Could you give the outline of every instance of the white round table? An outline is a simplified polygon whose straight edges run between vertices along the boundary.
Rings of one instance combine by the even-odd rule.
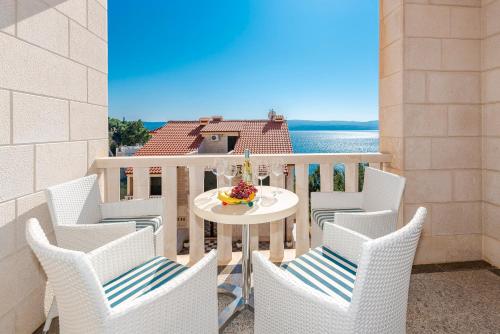
[[[296,194],[285,189],[266,186],[261,187],[257,187],[258,191],[256,199],[251,207],[245,204],[233,205],[223,205],[217,197],[217,191],[216,189],[205,192],[197,196],[194,200],[192,207],[193,212],[198,216],[206,220],[221,224],[242,225],[242,273],[243,283],[241,287],[225,284],[219,286],[220,292],[228,292],[232,294],[236,297],[234,301],[223,310],[219,316],[219,327],[223,328],[232,317],[239,312],[247,307],[253,308],[250,291],[251,285],[251,275],[250,232],[249,225],[265,223],[281,220],[294,214],[297,210],[298,198]],[[229,191],[231,188],[220,188],[219,191]]]

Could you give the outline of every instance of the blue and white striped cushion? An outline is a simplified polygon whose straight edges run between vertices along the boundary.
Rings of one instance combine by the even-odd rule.
[[[350,212],[364,212],[362,209],[358,208],[338,209],[319,208],[315,209],[311,209],[311,215],[315,223],[322,229],[323,229],[325,221],[326,222],[331,222],[333,223],[335,219],[335,214],[341,212],[341,213]]]
[[[109,281],[103,285],[104,290],[111,307],[114,307],[126,301],[131,301],[154,290],[173,279],[175,277],[185,271],[188,267],[182,265],[163,257],[156,257],[148,261]]]
[[[139,230],[148,226],[152,226],[154,233],[161,227],[162,223],[162,217],[154,215],[149,215],[147,216],[129,217],[107,218],[103,219],[98,223],[123,223],[131,221],[136,221],[136,230]]]
[[[282,265],[283,269],[295,276],[306,284],[319,291],[328,295],[342,303],[350,303],[351,301],[357,269],[357,265],[332,251],[329,247],[323,246],[315,248],[286,264]]]

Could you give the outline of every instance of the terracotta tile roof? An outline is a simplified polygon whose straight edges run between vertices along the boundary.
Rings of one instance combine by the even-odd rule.
[[[242,154],[246,148],[250,149],[252,154],[262,154],[293,153],[287,122],[273,122],[266,120],[250,120],[244,122],[244,126],[240,132],[240,136],[236,143],[234,151],[235,154]]]
[[[237,132],[241,131],[243,127],[244,127],[246,122],[244,121],[212,121],[204,127],[201,131],[203,133],[224,132]]]
[[[171,121],[162,127],[156,130],[151,139],[140,149],[134,154],[137,156],[166,155],[183,155],[197,150],[203,139],[200,132],[203,127],[196,121]]]
[[[247,147],[254,154],[293,153],[287,122],[274,122],[267,120],[226,120],[215,122],[213,121],[206,125],[202,125],[197,121],[170,121],[164,126],[156,130],[152,137],[135,155],[139,156],[156,155],[183,155],[196,151],[203,141],[202,133],[219,132],[239,132],[239,137],[237,140],[234,151],[235,154],[242,154]],[[161,174],[161,167],[152,167],[149,173],[156,174]],[[127,169],[127,174],[132,171]]]

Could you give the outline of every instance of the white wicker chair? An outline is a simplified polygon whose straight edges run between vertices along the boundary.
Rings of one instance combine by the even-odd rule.
[[[37,220],[32,218],[27,225],[26,232],[28,242],[41,263],[52,285],[58,302],[60,330],[61,334],[82,333],[95,334],[118,333],[218,333],[217,304],[217,262],[214,250],[189,269],[164,258],[154,256],[152,231],[149,227],[116,240],[87,254],[50,245]]]
[[[325,222],[332,222],[363,234],[373,239],[395,231],[397,227],[398,212],[405,185],[405,178],[394,174],[368,167],[365,170],[364,183],[362,192],[351,193],[347,192],[311,192],[311,248],[319,247],[323,242],[323,226]]]
[[[338,293],[343,288],[332,280],[344,281],[341,265],[331,271],[321,260],[309,265],[305,264],[302,278],[288,269],[296,262],[300,271],[300,260],[304,263],[314,258],[315,249],[290,262],[286,269],[278,267],[257,252],[253,252],[255,304],[255,334],[274,333],[310,334],[337,333],[405,333],[408,293],[412,264],[426,214],[425,208],[420,208],[412,220],[398,231],[377,239],[372,239],[343,227],[328,222],[325,226],[325,246],[349,262],[357,263],[348,301]],[[321,284],[327,281],[338,287],[337,293]],[[307,270],[312,270],[312,276],[307,276]]]
[[[154,226],[154,234],[155,252],[158,256],[164,253],[163,243],[163,204],[161,198],[125,201],[110,203],[102,203],[99,187],[96,175],[91,175],[48,188],[46,194],[58,245],[62,248],[87,252],[92,250],[145,226]]]

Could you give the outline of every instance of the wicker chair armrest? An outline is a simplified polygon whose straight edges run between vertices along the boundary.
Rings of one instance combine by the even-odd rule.
[[[133,217],[148,215],[163,215],[163,198],[153,198],[151,199],[147,199],[133,200],[114,202],[107,203],[103,203],[100,205],[101,209],[102,218]]]
[[[294,276],[275,265],[258,252],[253,252],[253,256],[255,304],[255,333],[346,333],[351,325],[347,306],[339,304],[328,296],[308,286]]]
[[[113,278],[141,264],[155,256],[152,227],[148,227],[122,237],[92,251],[88,255],[100,280],[103,284]]]
[[[153,291],[122,306],[118,306],[111,311],[109,324],[114,333],[208,333],[213,334],[218,333],[217,284],[217,263],[216,252],[215,249],[189,269],[166,284]]]
[[[395,231],[397,227],[397,213],[391,210],[382,210],[384,211],[352,213],[337,212],[335,216],[335,224],[341,226],[345,227],[374,239],[384,236]]]
[[[110,242],[131,233],[135,232],[136,229],[134,220],[129,222],[117,224],[113,223],[85,224],[63,225],[59,225],[55,227],[56,238],[58,243],[58,246],[67,249],[85,252],[89,252]]]
[[[332,192],[311,192],[311,209],[322,208],[346,209],[351,208],[362,208],[363,200],[363,192],[345,192],[336,191]]]
[[[335,252],[343,256],[354,263],[358,263],[361,255],[363,243],[372,240],[372,239],[362,234],[339,225],[330,223],[325,223],[323,240],[324,244]]]

